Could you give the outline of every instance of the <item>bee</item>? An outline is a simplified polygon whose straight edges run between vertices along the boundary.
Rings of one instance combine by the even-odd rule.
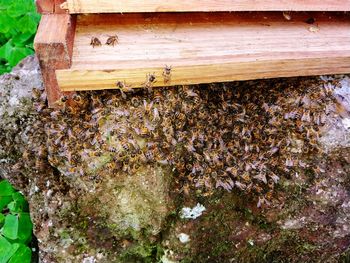
[[[24,161],[29,161],[30,159],[31,154],[29,150],[25,149],[22,154],[22,157]]]
[[[263,204],[268,204],[268,201],[264,198],[266,197],[258,197],[257,208],[261,208]]]
[[[232,185],[231,185],[227,182],[223,182],[223,181],[219,179],[219,180],[216,181],[215,189],[216,188],[222,187],[225,190],[229,192],[231,192],[232,188],[233,188]]]
[[[37,152],[38,157],[45,158],[47,155],[48,154],[47,149],[45,146],[40,146]]]
[[[131,104],[135,107],[138,107],[141,103],[139,98],[135,97],[134,96],[131,100]]]
[[[119,152],[118,148],[114,147],[110,146],[112,147],[108,147],[108,151],[110,152],[117,153]]]
[[[118,125],[116,132],[118,138],[121,138],[122,137],[127,133],[128,129],[126,125],[127,124],[124,124],[120,123],[122,124]]]
[[[160,121],[161,117],[160,119],[160,116],[158,108],[154,108],[153,111],[153,121],[156,122]]]
[[[134,113],[135,113],[135,116],[141,120],[142,120],[144,116],[144,112],[143,109],[137,108],[139,109],[136,109]]]
[[[66,102],[68,101],[68,97],[64,95],[60,97],[55,103],[56,105],[62,107],[60,106],[65,106]]]
[[[185,94],[185,98],[190,99],[195,103],[193,104],[199,104],[200,100],[200,98],[198,94],[191,89],[189,88],[185,89],[184,87]]]
[[[143,87],[149,90],[150,92],[152,88],[154,83],[156,82],[156,77],[154,73],[153,74],[149,73],[146,76],[146,81],[143,85]]]
[[[97,47],[102,45],[101,41],[96,37],[92,37],[91,40],[90,44],[93,48],[97,46]]]
[[[75,107],[69,106],[65,108],[65,113],[67,113],[69,115],[74,115],[78,113],[78,109]]]
[[[283,12],[283,16],[286,20],[290,21],[292,19],[291,12]]]
[[[236,186],[241,190],[245,190],[247,187],[247,185],[243,183],[241,183],[238,181],[235,182],[235,186]]]
[[[301,117],[301,121],[310,122],[311,122],[311,118],[310,113],[308,110],[305,110],[302,115]]]
[[[142,137],[146,137],[150,135],[150,130],[146,127],[142,127],[140,130],[140,134]]]
[[[119,39],[117,35],[112,35],[114,36],[109,36],[106,42],[106,45],[113,46],[114,46],[119,43]]]
[[[116,84],[117,88],[118,88],[123,92],[132,92],[133,90],[133,88],[125,83],[125,81],[121,82],[123,81],[117,81]],[[123,97],[123,94],[122,95]]]
[[[164,83],[169,83],[171,80],[171,73],[172,67],[167,65],[165,65],[164,69],[162,74],[164,78]]]
[[[153,101],[149,103],[145,100],[143,101],[144,107],[143,107],[146,114],[152,113],[151,112],[153,105]]]
[[[263,182],[263,183],[267,184],[267,179],[265,174],[263,173],[259,173],[259,174],[253,177],[253,178],[258,180],[259,181]]]
[[[155,92],[154,90],[153,99],[154,103],[157,103],[158,104],[163,101],[163,97],[162,93],[158,88]]]
[[[72,100],[80,107],[82,107],[85,103],[85,105],[87,104],[87,100],[81,96],[77,94],[75,94],[72,96]]]
[[[125,151],[129,151],[130,149],[130,143],[128,141],[124,140],[123,140],[120,142],[122,147]]]
[[[175,117],[178,123],[183,122],[185,122],[187,118],[185,114],[181,112],[176,112],[175,115]]]
[[[154,159],[154,155],[152,151],[153,150],[147,150],[144,154],[146,159],[148,160],[146,161],[153,161]]]
[[[46,162],[42,159],[36,159],[35,162],[35,169],[39,171],[43,171],[45,170],[47,165],[46,166]]]
[[[41,97],[42,93],[39,89],[35,88],[33,88],[32,91],[32,101],[37,102],[41,100]]]

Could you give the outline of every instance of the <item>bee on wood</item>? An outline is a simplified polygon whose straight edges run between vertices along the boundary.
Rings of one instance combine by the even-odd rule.
[[[290,21],[292,19],[291,12],[283,12],[283,15],[286,20]]]
[[[134,91],[132,87],[126,84],[124,80],[124,82],[120,81],[116,82],[117,89],[118,87],[120,91],[123,98],[124,99],[128,98],[127,97],[125,93],[126,92],[132,92]]]
[[[100,40],[96,37],[92,37],[91,40],[90,44],[93,48],[96,47],[103,45],[102,44]]]
[[[106,42],[106,45],[113,46],[114,46],[119,43],[119,40],[117,35],[112,35],[114,36],[109,36]]]
[[[171,73],[172,67],[167,65],[165,65],[164,69],[162,74],[164,78],[164,83],[169,83],[171,80]]]
[[[149,73],[148,73],[146,77],[146,81],[143,85],[143,87],[148,89],[148,91],[151,91],[152,88],[154,83],[156,82],[156,77],[154,73],[153,74]]]

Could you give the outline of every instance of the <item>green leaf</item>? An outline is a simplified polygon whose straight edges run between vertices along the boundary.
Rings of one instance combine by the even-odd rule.
[[[10,26],[9,21],[7,18],[7,15],[2,15],[1,13],[0,18],[0,22],[1,26],[0,29],[0,33],[6,33],[10,30]]]
[[[11,240],[16,240],[18,237],[19,223],[18,216],[12,215],[13,214],[8,214],[5,218],[5,222],[3,227],[2,230],[2,234],[7,238]]]
[[[27,56],[34,53],[33,46],[32,46],[35,33],[41,16],[36,11],[35,1],[31,0],[16,0],[12,1],[8,0],[0,0],[0,75],[5,72],[9,72],[18,62]],[[5,64],[1,59],[1,58],[5,60]]]
[[[33,34],[31,33],[25,33],[23,34],[19,34],[13,37],[12,40],[13,43],[16,43],[17,46],[23,46],[29,41],[27,40],[32,40]]]
[[[0,213],[12,200],[12,196],[0,196]]]
[[[4,214],[0,213],[0,227],[4,224],[5,218]]]
[[[16,251],[16,246],[14,246],[4,237],[0,235],[0,263],[7,263],[8,261]]]
[[[18,47],[13,45],[12,42],[13,41],[8,41],[4,46],[0,48],[0,57],[4,57],[9,63],[10,66],[14,66],[18,64],[17,63],[27,56],[33,54],[34,52],[33,50],[25,47]]]
[[[26,210],[27,210],[27,203],[22,194],[18,192],[16,192],[12,194],[12,198],[13,200],[12,202],[8,204],[8,209],[9,207],[10,212],[14,213],[18,213],[23,211]]]
[[[15,191],[11,184],[8,181],[4,180],[0,182],[0,196],[7,196],[12,195]]]
[[[22,244],[19,244],[19,246],[15,253],[14,254],[11,258],[8,263],[30,263],[31,261],[31,253],[32,255],[30,248]]]
[[[24,33],[28,32],[33,34],[34,33],[36,32],[37,28],[37,24],[36,16],[28,15],[21,17],[18,21],[18,27],[19,31],[23,32]]]
[[[29,213],[20,213],[19,215],[18,234],[18,238],[21,242],[26,243],[30,241],[32,237],[33,224],[32,224]]]
[[[9,6],[7,10],[7,14],[11,17],[16,18],[21,16],[25,14],[29,11],[31,11],[27,8],[29,7],[28,2],[30,1],[19,0],[15,0],[17,1],[13,1]]]

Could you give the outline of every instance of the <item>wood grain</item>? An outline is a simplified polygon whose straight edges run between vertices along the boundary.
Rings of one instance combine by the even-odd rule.
[[[65,69],[71,67],[71,61],[76,21],[76,17],[66,14],[48,14],[42,16],[34,42],[34,46],[41,68],[44,83],[47,94],[49,105],[52,106],[62,95],[57,82],[55,71],[57,69]]]
[[[192,12],[201,11],[205,12],[216,11],[350,11],[350,0],[316,0],[312,1],[308,0],[130,0],[126,1],[116,0],[67,0],[65,5],[68,9],[70,13],[110,13],[145,12]]]
[[[46,14],[53,13],[54,11],[54,0],[35,0],[36,5],[38,14],[39,13]]]
[[[74,44],[71,68],[56,71],[59,85],[63,91],[117,88],[115,82],[121,81],[133,87],[142,87],[146,81],[146,75],[153,72],[156,76],[155,86],[160,86],[242,80],[265,78],[343,73],[350,73],[350,17],[344,14],[295,14],[289,22],[280,13],[262,13],[194,13],[190,15],[178,13],[169,14],[163,13],[154,14],[98,15],[79,16]],[[108,36],[117,34],[120,43],[113,47],[105,45],[93,48],[90,44],[91,36],[98,37],[104,44]],[[162,75],[165,65],[172,66],[171,81],[166,84]],[[311,16],[317,21],[313,26],[304,22]]]

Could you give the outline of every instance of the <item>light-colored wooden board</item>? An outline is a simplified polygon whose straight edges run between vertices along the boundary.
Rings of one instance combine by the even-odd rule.
[[[56,71],[59,86],[63,91],[98,89],[109,89],[116,88],[115,82],[121,81],[132,87],[142,87],[149,73],[156,75],[154,86],[163,86],[267,78],[342,73],[350,73],[350,17],[345,14],[293,14],[290,22],[279,13],[258,13],[196,13],[188,14],[174,13],[111,15],[85,15],[78,18],[71,68]],[[117,34],[119,42],[115,47],[104,45],[93,48],[90,44],[91,37],[98,37],[104,44],[108,36]],[[172,66],[171,81],[165,84],[162,74],[165,65]],[[312,16],[316,22],[312,25],[305,22]]]
[[[34,40],[34,46],[41,68],[43,80],[47,94],[49,105],[52,106],[62,95],[62,93],[58,86],[55,71],[57,69],[63,69],[71,67],[71,61],[75,31],[76,21],[76,17],[68,14],[45,14],[47,15],[42,15],[38,30]]]
[[[144,12],[191,12],[202,11],[206,12],[213,11],[350,11],[350,0],[293,0],[130,0],[126,1],[120,0],[67,0],[64,4],[63,8],[67,8],[70,13],[109,13]]]

